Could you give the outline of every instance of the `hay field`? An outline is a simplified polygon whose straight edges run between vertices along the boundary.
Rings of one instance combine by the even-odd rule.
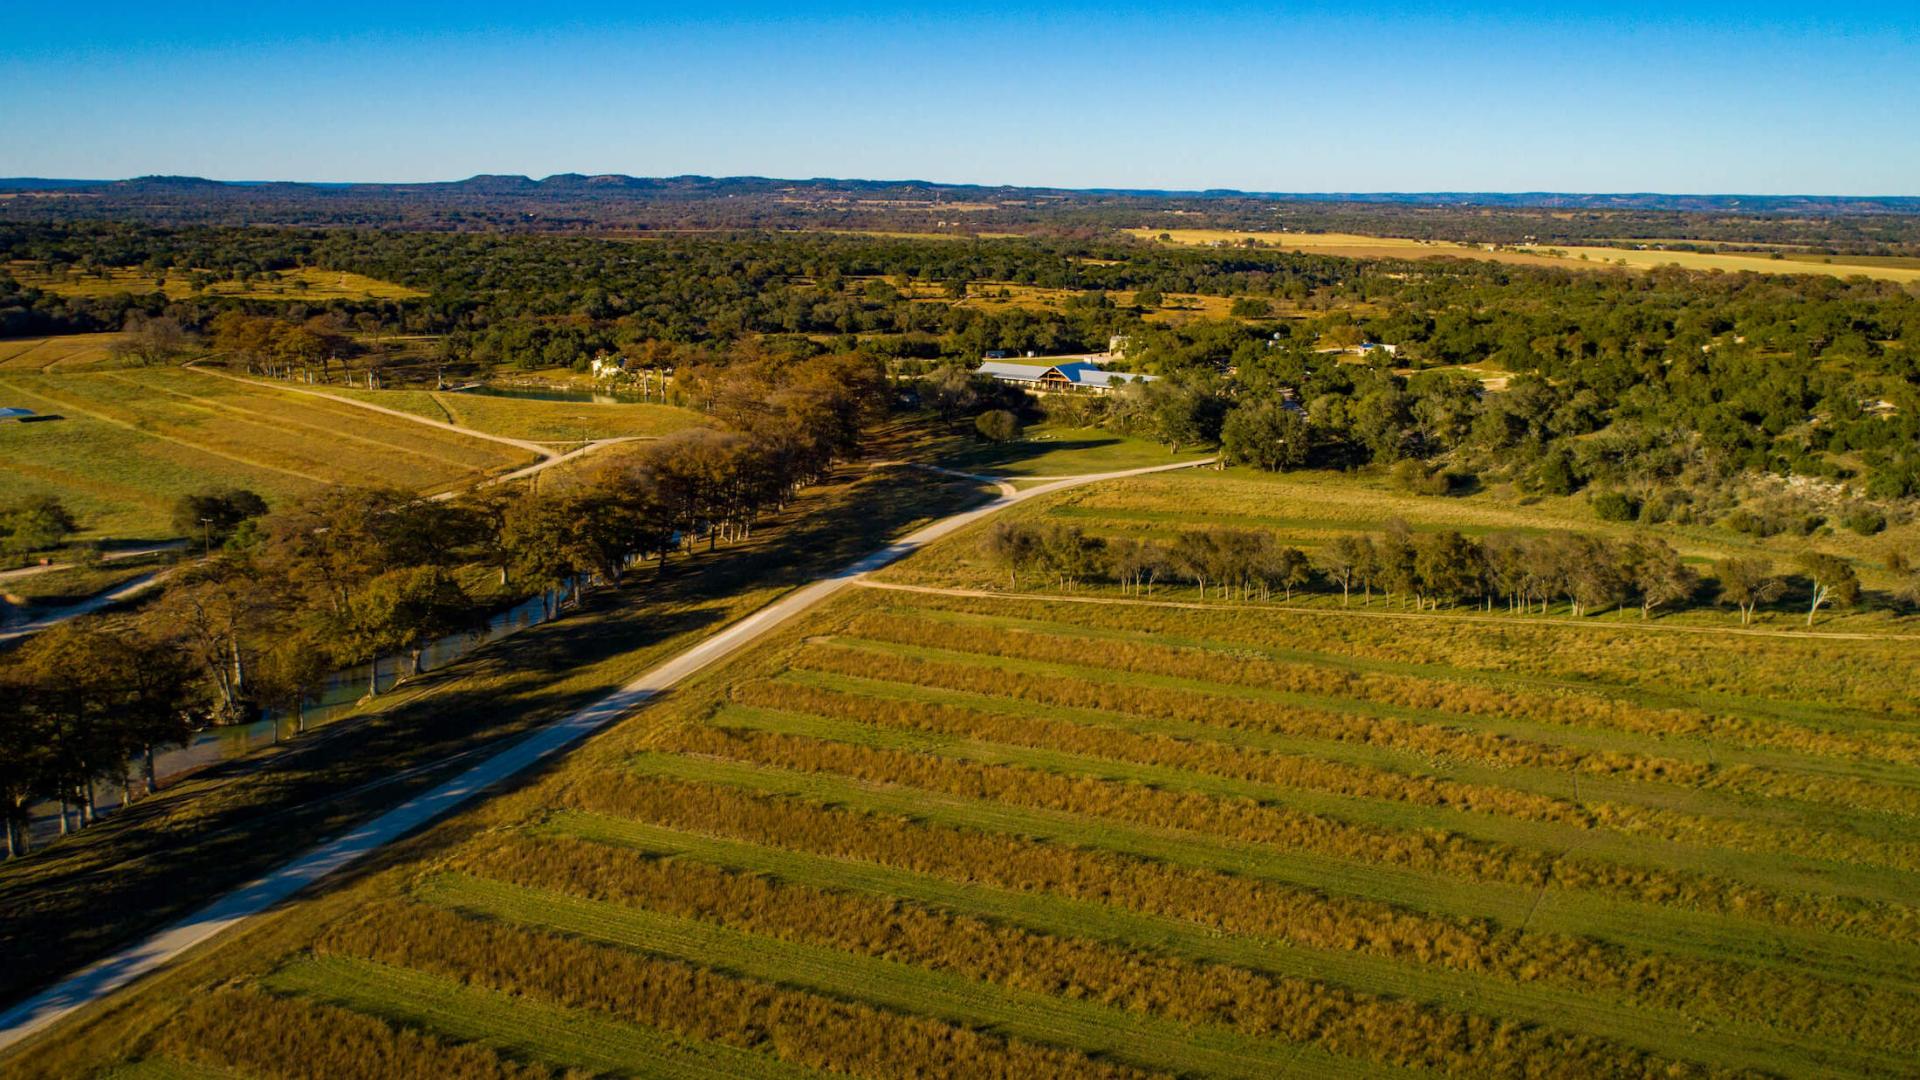
[[[111,268],[104,277],[75,270],[45,274],[29,262],[13,262],[4,267],[20,284],[64,296],[99,297],[124,293],[145,294],[161,290],[170,300],[202,296],[260,300],[310,301],[420,298],[428,294],[408,287],[349,272],[303,267],[278,272],[278,280],[215,281],[203,291],[196,291],[190,279],[194,270],[167,270],[163,283],[152,273],[138,268]]]
[[[547,777],[436,828],[383,870],[304,903],[155,987],[118,1016],[113,1052],[141,1066],[273,1075],[288,1052],[313,1076],[349,1076],[367,1060],[400,1061],[417,1074],[518,1077],[580,1072],[690,1076],[951,1075],[1146,1077],[1893,1075],[1920,1056],[1919,753],[1911,698],[1885,696],[1903,655],[1896,642],[1727,639],[1540,624],[1494,632],[1415,620],[1345,620],[1226,604],[1181,610],[855,590],[590,743]]]
[[[1545,255],[1507,250],[1488,250],[1476,245],[1352,234],[1243,231],[1208,229],[1130,229],[1125,231],[1139,239],[1152,240],[1163,234],[1169,235],[1174,245],[1229,245],[1252,239],[1265,246],[1282,250],[1347,258],[1370,259],[1474,258],[1519,265],[1542,266],[1562,266],[1565,262]]]
[[[1860,276],[1905,283],[1920,281],[1920,266],[1912,265],[1910,260],[1861,258],[1858,262],[1846,256],[1814,256],[1785,254],[1779,259],[1749,253],[1640,250],[1631,248],[1564,245],[1566,255],[1558,261],[1563,265],[1582,261],[1621,264],[1637,269],[1676,266],[1688,269],[1767,274],[1815,274],[1838,277]]]
[[[608,438],[655,438],[707,423],[699,414],[674,406],[640,403],[559,402],[423,390],[366,390],[318,385],[312,388],[343,397],[359,400],[496,435],[561,445]]]
[[[111,350],[124,336],[118,332],[109,332],[0,340],[0,373],[64,371],[80,370],[105,364],[111,360]]]
[[[1920,267],[1905,265],[1909,260],[1863,257],[1855,262],[1844,256],[1827,256],[1785,255],[1780,259],[1746,253],[1700,253],[1567,244],[1492,250],[1478,245],[1351,234],[1243,231],[1208,229],[1135,229],[1124,230],[1139,239],[1152,240],[1165,233],[1175,245],[1232,244],[1251,239],[1271,248],[1351,258],[1471,258],[1519,265],[1598,269],[1623,266],[1641,270],[1676,265],[1682,268],[1731,272],[1814,274],[1841,277],[1859,275],[1899,282],[1920,281]]]
[[[440,490],[533,460],[514,448],[433,429],[351,406],[169,367],[88,373],[33,375],[0,369],[0,400],[62,417],[55,421],[0,425],[0,459],[6,462],[8,498],[47,494],[62,498],[80,519],[85,536],[159,538],[171,535],[170,510],[180,495],[219,486],[250,487],[275,504],[330,483],[382,484],[420,491]]]

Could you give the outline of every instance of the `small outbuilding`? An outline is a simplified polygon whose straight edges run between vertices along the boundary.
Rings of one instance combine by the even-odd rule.
[[[33,410],[20,407],[0,407],[0,422],[25,420],[36,416]]]

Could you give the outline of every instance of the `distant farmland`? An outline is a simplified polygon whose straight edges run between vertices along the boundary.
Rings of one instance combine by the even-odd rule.
[[[148,368],[61,375],[22,374],[0,367],[0,402],[62,417],[58,421],[0,425],[0,460],[5,460],[12,496],[45,493],[65,500],[89,536],[152,537],[168,535],[171,507],[181,494],[223,486],[248,487],[275,502],[333,483],[397,486],[409,490],[435,490],[534,460],[527,452],[319,398],[170,368]]]
[[[1359,619],[1222,602],[1181,608],[856,590],[598,739],[545,779],[436,828],[402,862],[304,905],[143,992],[133,1038],[99,1045],[152,1071],[187,1067],[261,1074],[295,1051],[320,1075],[347,1075],[360,1054],[433,1075],[544,1076],[556,1070],[710,1076],[977,1074],[1112,1077],[1893,1075],[1920,1056],[1919,758],[1905,642],[1753,638],[1538,621],[1492,631],[1425,619]],[[964,534],[932,552],[936,566],[959,566],[974,541]]]
[[[77,370],[100,364],[111,359],[111,350],[125,336],[119,333],[91,333],[5,340],[0,342],[0,374]]]
[[[152,272],[133,268],[109,268],[101,274],[72,270],[45,274],[30,263],[14,262],[3,268],[21,284],[65,296],[96,297],[123,293],[144,294],[161,291],[171,300],[198,297],[227,297],[252,300],[314,301],[418,298],[427,294],[407,287],[349,272],[303,267],[277,272],[274,277],[259,276],[250,281],[216,280],[196,291],[192,279],[196,272],[189,269],[166,270],[164,282]]]
[[[1478,245],[1349,234],[1195,229],[1137,229],[1125,230],[1142,240],[1168,235],[1171,243],[1189,245],[1229,245],[1251,239],[1267,247],[1349,258],[1471,258],[1519,265],[1599,268],[1622,265],[1639,270],[1675,265],[1689,269],[1770,274],[1816,274],[1842,277],[1855,275],[1900,282],[1920,281],[1920,266],[1905,265],[1909,260],[1864,258],[1856,262],[1845,256],[1828,257],[1786,253],[1778,260],[1762,254],[1723,252],[1704,253],[1616,247],[1557,244],[1546,247],[1508,247],[1493,249]]]

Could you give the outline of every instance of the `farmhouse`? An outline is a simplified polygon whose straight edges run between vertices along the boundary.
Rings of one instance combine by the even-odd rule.
[[[1107,393],[1125,383],[1154,381],[1157,377],[1138,373],[1110,371],[1089,359],[1078,357],[1060,357],[1047,364],[1019,363],[996,360],[985,360],[977,371],[998,381],[1014,385],[1035,393],[1083,391],[1097,393]]]

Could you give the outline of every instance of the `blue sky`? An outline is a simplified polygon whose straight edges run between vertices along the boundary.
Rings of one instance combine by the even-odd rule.
[[[1920,195],[1920,5],[1698,4],[1140,4],[895,2],[883,5],[363,3],[18,4],[0,29],[0,175],[111,177],[170,172],[233,179],[446,180],[483,172],[834,176],[1025,184],[1306,191],[1557,190]]]

